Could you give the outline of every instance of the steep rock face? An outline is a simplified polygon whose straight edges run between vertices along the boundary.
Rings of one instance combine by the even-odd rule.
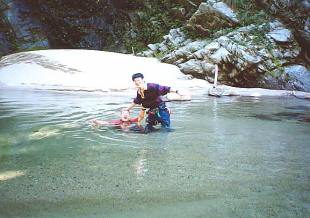
[[[14,48],[18,50],[25,50],[33,48],[47,48],[49,45],[47,38],[44,32],[43,27],[39,21],[33,17],[29,16],[31,13],[31,8],[22,0],[18,1],[8,0],[3,0],[1,3],[1,22],[3,26],[2,30],[4,31],[1,35],[1,44],[3,43],[3,47],[1,46],[1,52],[6,53],[13,50]],[[9,46],[10,40],[11,42]]]
[[[0,14],[3,21],[2,30],[7,34],[1,33],[0,36],[1,44],[5,45],[1,51],[3,54],[40,47],[47,48],[78,48],[117,51],[126,53],[131,52],[131,47],[140,49],[152,41],[157,40],[174,25],[179,21],[175,19],[179,12],[186,17],[190,14],[193,8],[197,7],[196,1],[181,1],[159,0],[150,1],[146,0],[91,0],[77,1],[55,0],[2,0],[0,6]]]
[[[289,0],[291,1],[283,0],[255,0],[257,4],[261,6],[266,10],[270,11],[274,15],[278,17],[287,27],[294,30],[295,35],[300,44],[304,47],[304,51],[310,51],[310,0]],[[308,55],[309,57],[309,52]]]
[[[54,0],[5,0],[0,3],[1,15],[3,22],[2,29],[8,34],[0,34],[1,44],[11,44],[1,49],[3,54],[40,47],[53,48],[68,48],[103,49],[117,51],[123,51],[122,43],[120,39],[130,22],[127,12],[144,6],[141,0],[132,1],[122,0],[94,0],[76,1]]]
[[[32,16],[36,16],[44,25],[47,31],[48,38],[52,48],[78,48],[101,49],[107,44],[106,39],[113,35],[113,18],[115,15],[115,9],[110,1],[93,1],[89,0],[81,1],[72,1],[58,0],[54,1],[32,0],[26,0],[28,5],[32,8],[33,11]]]
[[[14,49],[12,45],[13,37],[11,34],[10,29],[11,28],[8,28],[6,21],[3,17],[3,16],[0,15],[0,46],[1,44],[0,51],[0,56],[5,55],[3,54],[8,54],[14,51]]]

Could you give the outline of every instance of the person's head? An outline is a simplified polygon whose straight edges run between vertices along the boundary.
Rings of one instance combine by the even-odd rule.
[[[130,119],[130,112],[126,109],[122,109],[121,114],[120,116],[122,121],[129,121]]]
[[[140,87],[143,86],[144,82],[144,77],[142,73],[136,73],[132,75],[132,80],[134,83],[136,87]]]

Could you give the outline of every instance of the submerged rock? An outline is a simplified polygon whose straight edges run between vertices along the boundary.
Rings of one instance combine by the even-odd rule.
[[[17,177],[23,176],[27,173],[25,171],[17,170],[15,171],[5,171],[0,173],[0,181],[4,181],[16,178]]]
[[[29,140],[40,140],[46,138],[53,137],[61,134],[61,133],[60,129],[54,128],[47,126],[45,127],[43,127],[36,131],[31,133],[29,136]]]

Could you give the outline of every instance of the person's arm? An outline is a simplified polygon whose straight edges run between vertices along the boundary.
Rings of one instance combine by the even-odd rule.
[[[126,111],[127,109],[129,111],[137,105],[135,102],[133,102],[127,107]]]
[[[189,100],[191,99],[190,94],[191,93],[186,92],[182,90],[183,91],[176,90],[178,89],[172,89],[171,87],[169,94],[167,95],[167,99],[170,100]]]
[[[179,90],[170,89],[170,93],[174,93],[179,94]]]
[[[137,124],[140,126],[141,125],[141,121],[143,121],[145,114],[145,110],[147,109],[143,108],[142,108],[139,113],[138,120]]]
[[[181,97],[184,95],[183,92],[176,89],[170,89],[170,93],[175,93],[179,95]]]
[[[137,124],[139,127],[141,125],[141,121],[144,119],[145,113],[145,108],[142,108],[139,113],[138,117],[132,118],[130,121],[134,123],[138,123]]]
[[[165,95],[169,93],[171,88],[169,86],[165,86],[157,84],[149,84],[149,88],[152,88],[156,90],[158,94],[163,96],[164,95]]]
[[[132,103],[128,106],[126,110],[130,111],[132,109],[137,105],[141,104],[142,102],[141,103],[142,98],[141,100],[141,96],[137,91],[137,96],[134,98]]]
[[[110,123],[107,121],[100,120],[94,119],[92,120],[91,121],[92,125],[95,126],[109,125]]]
[[[160,94],[161,95],[165,95],[169,93],[175,93],[179,95],[180,96],[184,95],[182,93],[182,91],[180,94],[180,91],[176,89],[170,88],[172,87],[159,85],[157,87],[158,91]]]
[[[122,123],[121,120],[117,119],[119,120],[113,120],[109,121],[107,125],[114,126],[122,125],[120,124]]]

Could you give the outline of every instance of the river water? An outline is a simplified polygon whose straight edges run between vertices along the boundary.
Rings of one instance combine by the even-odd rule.
[[[231,97],[213,98],[203,94],[194,97],[192,101],[167,103],[172,112],[171,119],[173,131],[169,132],[156,131],[148,135],[130,132],[123,132],[109,127],[93,128],[89,122],[93,117],[107,120],[116,119],[121,108],[130,104],[132,96],[121,92],[110,94],[106,93],[70,92],[27,90],[2,90],[0,92],[0,217],[310,217],[310,102],[294,98],[261,98]],[[139,112],[134,110],[133,116]]]

